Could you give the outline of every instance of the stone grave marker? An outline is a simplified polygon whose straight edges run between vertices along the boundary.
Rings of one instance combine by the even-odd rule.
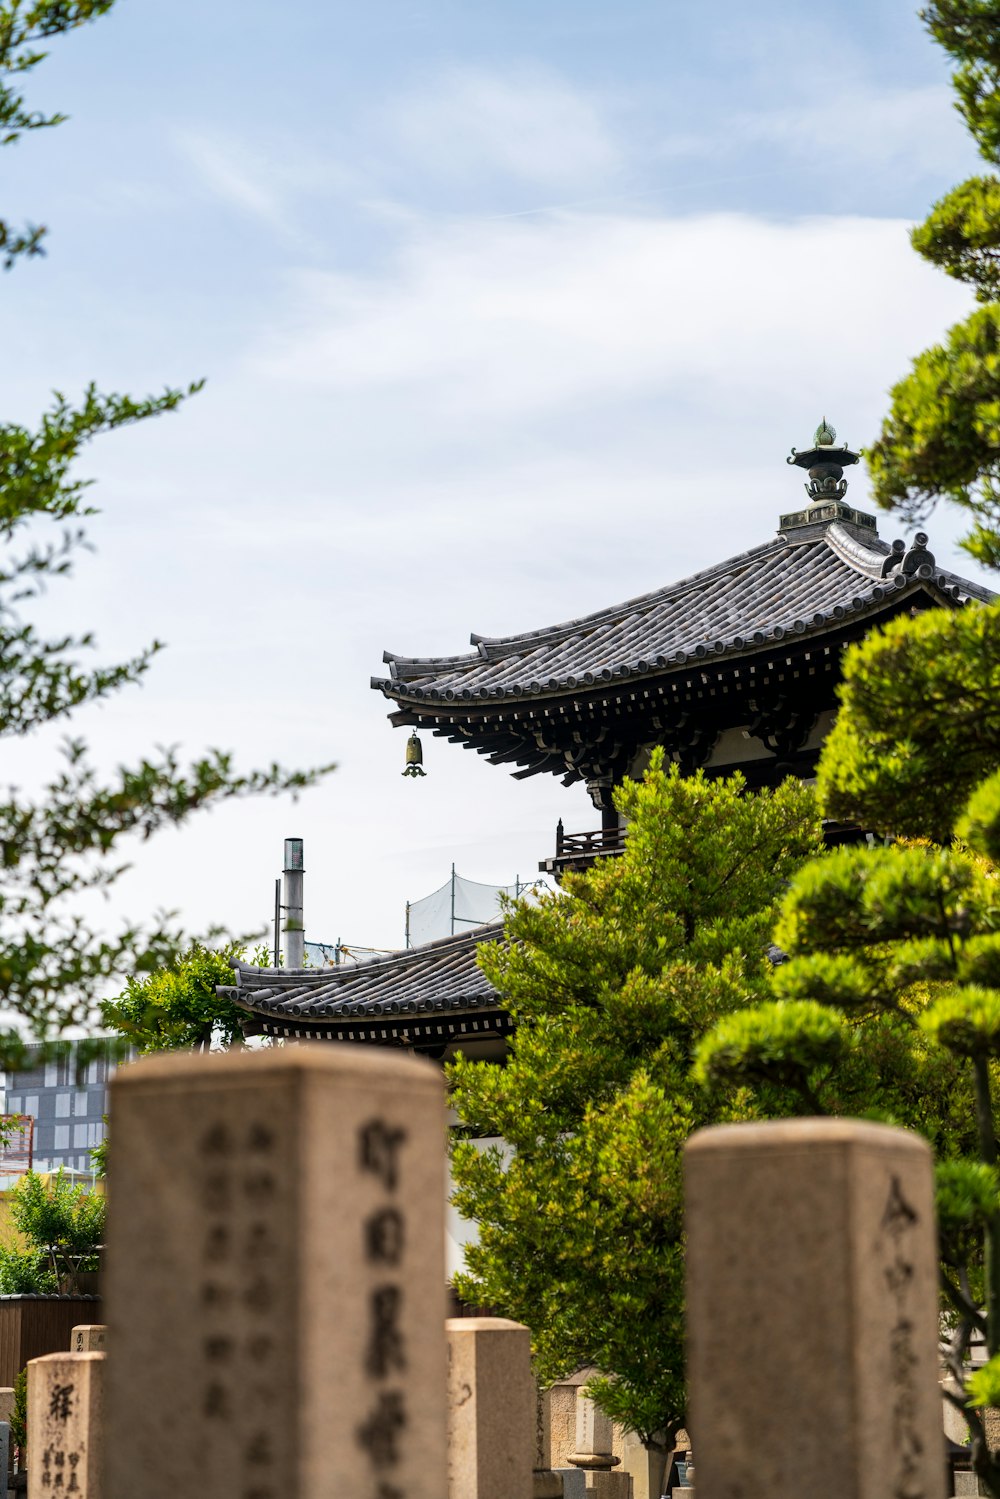
[[[115,1143],[110,1184],[105,1305],[113,1354],[110,1368],[107,1499],[176,1499],[178,1493],[232,1499],[442,1499],[446,1483],[446,1393],[444,1211],[445,1115],[441,1072],[432,1063],[371,1046],[297,1045],[251,1052],[144,1059],[119,1071],[110,1086]]]
[[[619,1466],[621,1459],[613,1453],[613,1422],[581,1389],[577,1392],[576,1415],[575,1450],[568,1457],[568,1462],[584,1472],[586,1493],[605,1496],[609,1499],[629,1499],[632,1478],[626,1473],[617,1473],[613,1470]]]
[[[689,1428],[697,1459],[697,1499],[731,1499],[740,1494],[799,1494],[819,1499],[943,1499],[944,1461],[938,1370],[937,1261],[930,1148],[916,1135],[886,1126],[845,1120],[803,1119],[712,1128],[693,1135],[685,1150],[690,1410]]]
[[[106,1352],[106,1327],[102,1324],[83,1324],[72,1328],[70,1348],[74,1352]]]
[[[7,1499],[7,1476],[9,1472],[12,1454],[11,1449],[11,1431],[9,1422],[0,1420],[0,1494],[3,1499]]]
[[[448,1499],[531,1499],[533,1488],[533,1463],[536,1450],[537,1390],[530,1366],[530,1331],[521,1324],[502,1318],[452,1318],[447,1321],[449,1430],[448,1445]]]
[[[102,1469],[104,1456],[106,1355],[94,1352],[45,1355],[28,1363],[27,1393],[28,1409],[28,1499],[103,1499]]]

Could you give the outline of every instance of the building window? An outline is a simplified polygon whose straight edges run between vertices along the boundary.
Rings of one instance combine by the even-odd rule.
[[[89,1096],[86,1091],[76,1092],[74,1114],[78,1117],[86,1116],[89,1111]]]
[[[54,1131],[54,1149],[58,1151],[68,1150],[70,1145],[70,1126],[56,1125]]]
[[[61,1090],[55,1094],[55,1116],[60,1118],[69,1116],[71,1111],[71,1095],[69,1091],[65,1090]]]
[[[8,1095],[6,1102],[7,1111],[13,1114],[17,1114],[21,1112],[21,1100],[19,1095]]]
[[[44,1086],[48,1088],[57,1086],[60,1080],[58,1076],[58,1067],[56,1062],[50,1062],[45,1064],[44,1071]]]
[[[76,1123],[73,1129],[73,1146],[77,1149],[88,1146],[88,1126],[84,1123]]]
[[[39,1099],[38,1095],[25,1096],[24,1105],[24,1113],[38,1119]]]

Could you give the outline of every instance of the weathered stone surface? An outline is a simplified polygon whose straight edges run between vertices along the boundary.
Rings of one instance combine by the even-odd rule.
[[[551,1414],[551,1390],[538,1388],[536,1394],[535,1451],[533,1467],[537,1471],[547,1471],[552,1467]]]
[[[632,1480],[632,1499],[661,1499],[666,1473],[667,1453],[648,1450],[633,1431],[616,1436],[616,1447],[620,1446],[623,1472],[627,1473]]]
[[[447,1321],[449,1421],[448,1470],[448,1499],[531,1499],[536,1438],[537,1392],[530,1365],[530,1330],[515,1322],[497,1318],[454,1318]]]
[[[563,1499],[563,1481],[561,1475],[552,1470],[536,1470],[532,1473],[532,1499]]]
[[[627,1473],[606,1469],[584,1470],[585,1484],[585,1495],[590,1499],[616,1499],[630,1499],[632,1488],[631,1478]]]
[[[892,1494],[942,1499],[944,1467],[938,1382],[936,1260],[930,1147],[916,1136],[883,1126],[843,1120],[797,1120],[716,1128],[694,1135],[686,1148],[686,1172],[690,1421],[697,1466],[697,1499],[733,1499],[740,1494],[801,1493],[816,1499],[884,1499]]]
[[[10,1423],[14,1410],[15,1393],[13,1387],[0,1387],[0,1420]]]
[[[611,1469],[620,1463],[620,1458],[613,1454],[613,1424],[611,1418],[604,1413],[592,1399],[579,1390],[577,1394],[576,1417],[575,1451],[569,1455],[569,1464],[587,1469]]]
[[[549,1404],[550,1458],[553,1469],[563,1469],[569,1467],[569,1454],[575,1450],[576,1440],[576,1405],[578,1389],[596,1372],[588,1367],[552,1385],[548,1392]]]
[[[567,1467],[555,1469],[561,1478],[563,1485],[563,1499],[586,1499],[586,1490],[585,1475],[582,1469]]]
[[[111,1084],[113,1152],[107,1260],[107,1322],[110,1345],[108,1499],[174,1499],[180,1494],[226,1499],[390,1499],[442,1499],[446,1483],[446,1388],[444,1234],[445,1118],[441,1072],[428,1062],[374,1048],[320,1044],[230,1054],[146,1059],[120,1070]]]
[[[102,1499],[105,1492],[102,1479],[104,1455],[106,1355],[95,1352],[75,1353],[69,1352],[44,1356],[27,1364],[28,1438],[28,1499]]]
[[[106,1326],[102,1324],[82,1324],[73,1328],[71,1335],[71,1352],[101,1352],[106,1351]]]

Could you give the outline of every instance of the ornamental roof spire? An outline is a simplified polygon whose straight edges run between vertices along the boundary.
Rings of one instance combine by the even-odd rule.
[[[844,468],[859,462],[860,454],[851,450],[844,445],[837,445],[837,432],[824,416],[813,436],[813,444],[807,451],[799,452],[793,447],[786,462],[808,470],[809,480],[805,487],[810,500],[814,503],[842,500],[848,487],[843,475]]]

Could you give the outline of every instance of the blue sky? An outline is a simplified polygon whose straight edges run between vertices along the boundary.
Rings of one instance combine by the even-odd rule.
[[[367,684],[386,647],[409,654],[463,650],[471,629],[490,635],[555,622],[659,585],[766,537],[800,491],[783,458],[826,414],[854,445],[870,441],[906,361],[968,310],[969,297],[910,252],[906,228],[978,162],[951,104],[947,63],[905,3],[832,4],[520,3],[335,4],[123,0],[109,18],[59,44],[29,84],[32,104],[66,110],[71,122],[2,153],[3,212],[51,225],[48,257],[5,277],[0,396],[7,419],[33,421],[54,386],[72,393],[89,380],[138,393],[205,375],[206,391],[176,416],[101,442],[86,461],[103,513],[92,529],[97,551],[45,605],[51,619],[93,625],[108,658],[159,635],[170,645],[143,688],[79,718],[106,763],[159,743],[231,746],[242,763],[339,761],[338,773],[299,803],[229,807],[144,849],[117,903],[130,914],[176,907],[192,927],[264,925],[285,833],[306,837],[308,935],[388,946],[401,941],[404,904],[441,884],[453,860],[468,877],[507,883],[549,851],[556,817],[583,829],[595,820],[583,791],[536,779],[524,784],[438,740],[427,744],[427,779],[401,779],[403,741]],[[7,751],[11,774],[30,781],[58,736]],[[937,515],[929,530],[938,557],[955,565],[955,519]]]

